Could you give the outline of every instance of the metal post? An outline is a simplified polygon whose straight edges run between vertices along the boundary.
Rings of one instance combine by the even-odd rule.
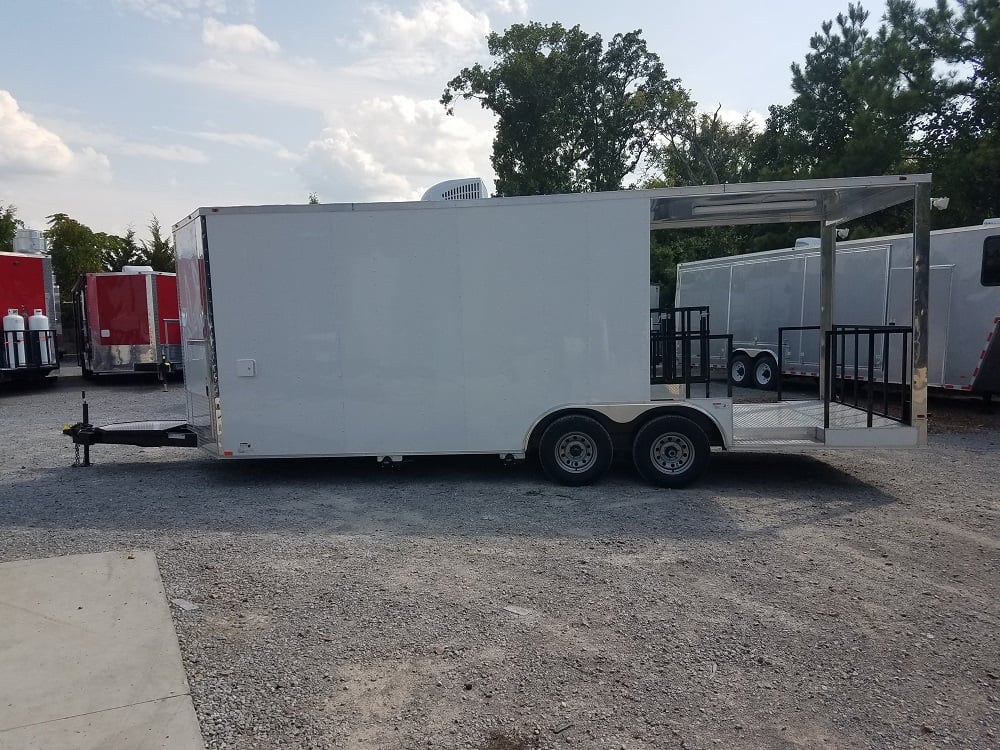
[[[871,428],[873,424],[874,392],[874,364],[875,348],[874,331],[868,330],[868,361],[867,384],[868,388],[867,411],[867,427]]]
[[[825,378],[828,383],[833,380],[833,372],[836,366],[835,356],[828,361],[821,363],[823,370],[821,370],[820,380],[821,384]],[[821,391],[821,396],[824,406],[824,429],[830,428],[830,390]],[[834,336],[832,332],[820,333],[821,351],[826,349],[829,344],[832,343]]]
[[[82,407],[83,424],[89,426],[89,406],[86,397],[86,392],[82,390],[81,395],[83,400]],[[84,461],[83,466],[88,467],[91,465],[90,458],[90,446],[86,442],[84,445]]]
[[[783,356],[783,339],[784,329],[781,327],[778,328],[778,353],[776,389],[776,396],[779,403],[782,399],[782,388]]]
[[[827,366],[829,354],[826,346],[833,341],[826,334],[833,329],[834,315],[834,291],[836,256],[836,225],[821,223],[821,264],[820,297],[820,397],[824,399],[831,386],[832,372]]]
[[[913,292],[912,325],[913,331],[911,380],[912,384],[911,423],[918,431],[918,445],[927,445],[928,379],[929,286],[930,252],[930,209],[931,187],[929,183],[917,183],[914,190],[913,265]]]

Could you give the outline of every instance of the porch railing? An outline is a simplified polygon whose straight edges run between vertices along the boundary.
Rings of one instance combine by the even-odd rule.
[[[705,306],[683,308],[651,309],[650,352],[650,384],[672,384],[684,386],[684,397],[691,398],[692,385],[705,384],[705,398],[711,396],[710,341],[725,341],[727,345],[727,359],[731,356],[733,336],[729,334],[710,334],[709,308]],[[731,397],[733,388],[727,378],[727,395]]]
[[[912,388],[909,352],[912,342],[912,328],[901,326],[837,325],[825,335],[827,355],[826,387],[823,394],[824,408],[824,428],[830,427],[830,403],[846,404],[865,411],[867,427],[872,427],[876,416],[907,424],[911,424],[910,409]],[[788,326],[778,328],[778,365],[777,398],[782,401],[782,386],[786,333],[798,331],[820,331],[820,326]]]

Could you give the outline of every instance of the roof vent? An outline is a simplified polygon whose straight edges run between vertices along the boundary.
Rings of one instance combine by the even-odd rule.
[[[817,237],[805,237],[801,238],[797,238],[794,245],[795,249],[799,249],[815,247],[819,247],[821,244],[821,239]]]
[[[996,217],[994,218],[990,218],[984,219],[983,224],[986,225],[1000,225],[1000,217]]]
[[[421,197],[421,201],[462,200],[475,200],[487,198],[488,194],[484,181],[480,178],[466,178],[441,182],[429,188]]]
[[[120,271],[124,274],[151,274],[155,273],[154,269],[148,265],[124,265]]]

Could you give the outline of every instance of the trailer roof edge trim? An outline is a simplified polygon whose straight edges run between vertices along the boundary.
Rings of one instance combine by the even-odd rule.
[[[705,186],[697,191],[691,188],[672,189],[679,192],[641,191],[650,195],[651,229],[767,223],[822,222],[828,225],[837,225],[914,199],[915,185],[931,183],[930,174],[845,178]]]
[[[459,210],[473,206],[535,204],[645,199],[650,200],[650,230],[719,225],[823,221],[828,224],[840,224],[914,199],[914,186],[931,183],[930,174],[915,174],[726,184],[640,190],[525,196],[454,201],[417,201],[321,204],[317,205],[297,204],[199,208],[174,225],[175,229],[198,216],[263,213],[279,210],[286,213],[371,211],[408,209],[413,210]]]

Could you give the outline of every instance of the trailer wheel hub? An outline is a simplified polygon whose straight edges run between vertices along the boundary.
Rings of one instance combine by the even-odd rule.
[[[691,442],[686,436],[675,433],[669,433],[660,436],[650,447],[650,457],[654,466],[665,473],[673,474],[682,472],[688,468],[694,459],[694,448]]]
[[[587,471],[597,460],[597,449],[591,437],[581,432],[573,432],[565,435],[557,442],[555,450],[555,457],[560,466],[568,472],[579,473]]]

